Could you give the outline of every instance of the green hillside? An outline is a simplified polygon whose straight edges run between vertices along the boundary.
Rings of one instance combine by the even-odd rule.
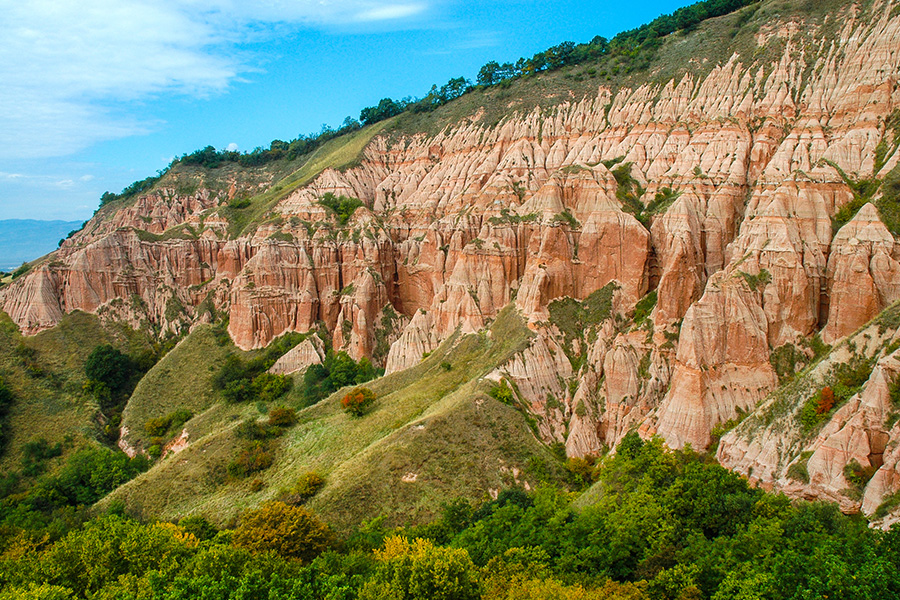
[[[434,517],[442,502],[459,496],[477,500],[519,481],[534,484],[560,474],[561,465],[535,437],[522,414],[485,394],[490,386],[477,380],[527,345],[530,334],[517,312],[510,306],[504,310],[487,333],[452,336],[426,360],[414,368],[366,383],[378,397],[373,409],[361,418],[351,417],[339,407],[344,390],[315,405],[301,410],[303,400],[296,389],[280,401],[298,409],[298,422],[275,441],[273,466],[246,478],[229,475],[226,467],[242,449],[238,429],[245,418],[264,422],[267,406],[215,403],[203,410],[206,400],[185,400],[192,391],[200,398],[208,398],[207,374],[216,359],[215,352],[198,352],[193,360],[180,359],[194,348],[209,347],[209,332],[201,328],[193,333],[150,371],[136,391],[136,399],[142,402],[139,420],[163,416],[178,408],[189,406],[198,413],[186,426],[192,444],[182,452],[162,460],[150,470],[110,495],[99,507],[122,500],[129,513],[170,519],[199,513],[218,523],[232,523],[243,510],[288,492],[306,472],[314,471],[325,477],[326,485],[309,504],[336,526],[345,527],[382,514],[394,523],[420,522]],[[151,382],[156,389],[173,391],[157,395],[152,407],[142,401]],[[131,420],[138,409],[129,407],[125,420]]]
[[[87,445],[97,445],[105,422],[94,399],[83,390],[85,361],[95,347],[102,344],[112,344],[126,352],[137,354],[150,351],[151,345],[147,336],[124,325],[103,326],[95,316],[79,312],[68,314],[56,328],[25,338],[5,313],[0,312],[0,376],[12,391],[15,398],[2,429],[6,433],[4,450],[0,456],[0,472],[6,475],[20,472],[23,456],[23,447],[29,442],[45,440],[50,446],[61,443],[64,456],[74,449]]]

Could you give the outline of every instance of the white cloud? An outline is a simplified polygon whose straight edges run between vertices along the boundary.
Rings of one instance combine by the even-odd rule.
[[[144,100],[155,95],[174,94],[201,96],[223,92],[249,66],[234,46],[277,27],[339,25],[357,21],[381,21],[405,18],[423,12],[425,4],[347,0],[0,0],[0,29],[3,33],[0,57],[0,158],[30,158],[67,155],[98,141],[119,138],[147,131],[154,126],[122,111],[123,103]]]
[[[390,5],[375,7],[359,12],[356,16],[356,20],[361,21],[379,21],[406,18],[420,13],[424,11],[426,7],[422,4],[392,4]]]
[[[232,152],[237,151],[239,147],[237,143],[232,142],[227,145],[226,150]]]

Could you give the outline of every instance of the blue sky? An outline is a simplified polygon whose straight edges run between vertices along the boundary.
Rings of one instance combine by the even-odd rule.
[[[634,5],[612,1],[441,0],[0,0],[0,159],[0,218],[87,219],[105,190],[117,192],[130,183],[156,173],[177,156],[211,144],[221,149],[233,144],[242,151],[319,130],[324,123],[334,126],[384,97],[423,96],[431,86],[461,75],[474,80],[480,66],[490,60],[513,61],[564,41],[584,42],[599,34],[608,37],[689,3],[684,0],[647,1]]]

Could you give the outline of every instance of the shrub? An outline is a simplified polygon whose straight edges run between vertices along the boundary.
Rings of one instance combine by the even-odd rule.
[[[285,394],[292,387],[293,381],[291,378],[285,375],[276,375],[268,373],[263,373],[252,379],[251,389],[261,401],[273,401]]]
[[[106,345],[97,346],[88,357],[84,368],[85,374],[89,380],[104,384],[115,393],[124,390],[135,372],[135,364],[129,357],[107,343]]]
[[[805,483],[809,483],[808,462],[813,453],[812,451],[806,451],[801,454],[799,459],[790,465],[787,472],[787,476],[797,481]]]
[[[150,419],[146,422],[144,428],[146,433],[151,436],[156,437],[165,435],[171,423],[164,417]]]
[[[332,193],[328,192],[323,195],[319,200],[319,204],[331,210],[334,214],[338,222],[341,226],[345,226],[349,221],[356,209],[363,205],[363,202],[356,198],[342,196],[336,196]]]
[[[239,424],[235,429],[235,433],[238,438],[249,440],[266,440],[273,437],[277,437],[281,432],[278,428],[269,425],[256,420],[255,418],[248,418]]]
[[[149,465],[145,458],[139,456],[133,459],[120,452],[115,452],[106,448],[92,448],[80,450],[70,455],[58,475],[44,484],[45,489],[39,495],[46,497],[45,501],[61,505],[91,505],[111,491],[134,477],[146,469]]]
[[[357,387],[350,391],[341,401],[341,405],[346,412],[356,417],[360,417],[364,415],[366,411],[374,402],[376,398],[375,394],[369,388],[363,387]]]
[[[254,441],[244,446],[238,455],[227,467],[228,474],[234,477],[245,477],[251,474],[265,469],[271,466],[274,460],[273,455],[267,443],[259,441]]]
[[[511,405],[515,405],[515,397],[513,391],[508,385],[505,379],[496,385],[489,391],[489,395],[493,398],[505,404]]]
[[[292,491],[301,503],[315,496],[325,485],[325,480],[318,472],[309,472],[300,477]]]
[[[62,444],[58,442],[51,446],[46,439],[41,439],[29,441],[23,445],[22,468],[23,474],[27,476],[35,476],[40,474],[46,470],[46,461],[62,455]]]
[[[587,455],[583,457],[571,457],[567,459],[565,465],[572,483],[582,489],[594,483],[596,475],[597,456]]]
[[[12,273],[12,279],[16,279],[28,273],[32,266],[26,263],[24,263]]]
[[[170,431],[176,432],[188,421],[193,417],[193,413],[189,410],[185,409],[179,409],[165,416],[148,420],[145,424],[145,432],[152,437],[163,437]]]
[[[828,386],[825,386],[820,393],[816,409],[816,415],[822,415],[828,413],[834,406],[834,394],[832,388]]]
[[[268,422],[269,426],[286,427],[291,426],[297,422],[296,410],[284,407],[276,407],[269,411],[269,417]]]
[[[235,530],[232,540],[234,546],[257,552],[272,551],[284,557],[309,562],[328,548],[332,540],[332,534],[326,525],[321,522],[303,507],[293,506],[280,502],[273,502],[265,505],[259,509],[246,513],[240,526]]]
[[[178,526],[187,533],[191,534],[200,541],[211,540],[219,531],[206,519],[199,515],[192,515],[181,519],[178,523]]]
[[[846,480],[857,490],[862,491],[873,476],[877,469],[873,466],[862,467],[856,459],[852,459],[844,468],[844,475]]]

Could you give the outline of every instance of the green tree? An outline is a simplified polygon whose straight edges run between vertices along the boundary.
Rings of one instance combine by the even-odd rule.
[[[323,552],[331,544],[332,534],[326,525],[321,522],[303,507],[289,505],[282,502],[271,502],[257,510],[251,511],[244,515],[241,525],[234,531],[233,544],[239,548],[245,548],[255,552],[273,551],[282,556],[308,562]]]
[[[456,548],[443,548],[434,546],[432,542],[420,538],[410,541],[405,538],[395,536],[386,540],[384,549],[376,552],[379,562],[374,574],[359,593],[359,600],[379,600],[385,598],[396,600],[475,600],[481,598],[477,570],[465,550]]]

